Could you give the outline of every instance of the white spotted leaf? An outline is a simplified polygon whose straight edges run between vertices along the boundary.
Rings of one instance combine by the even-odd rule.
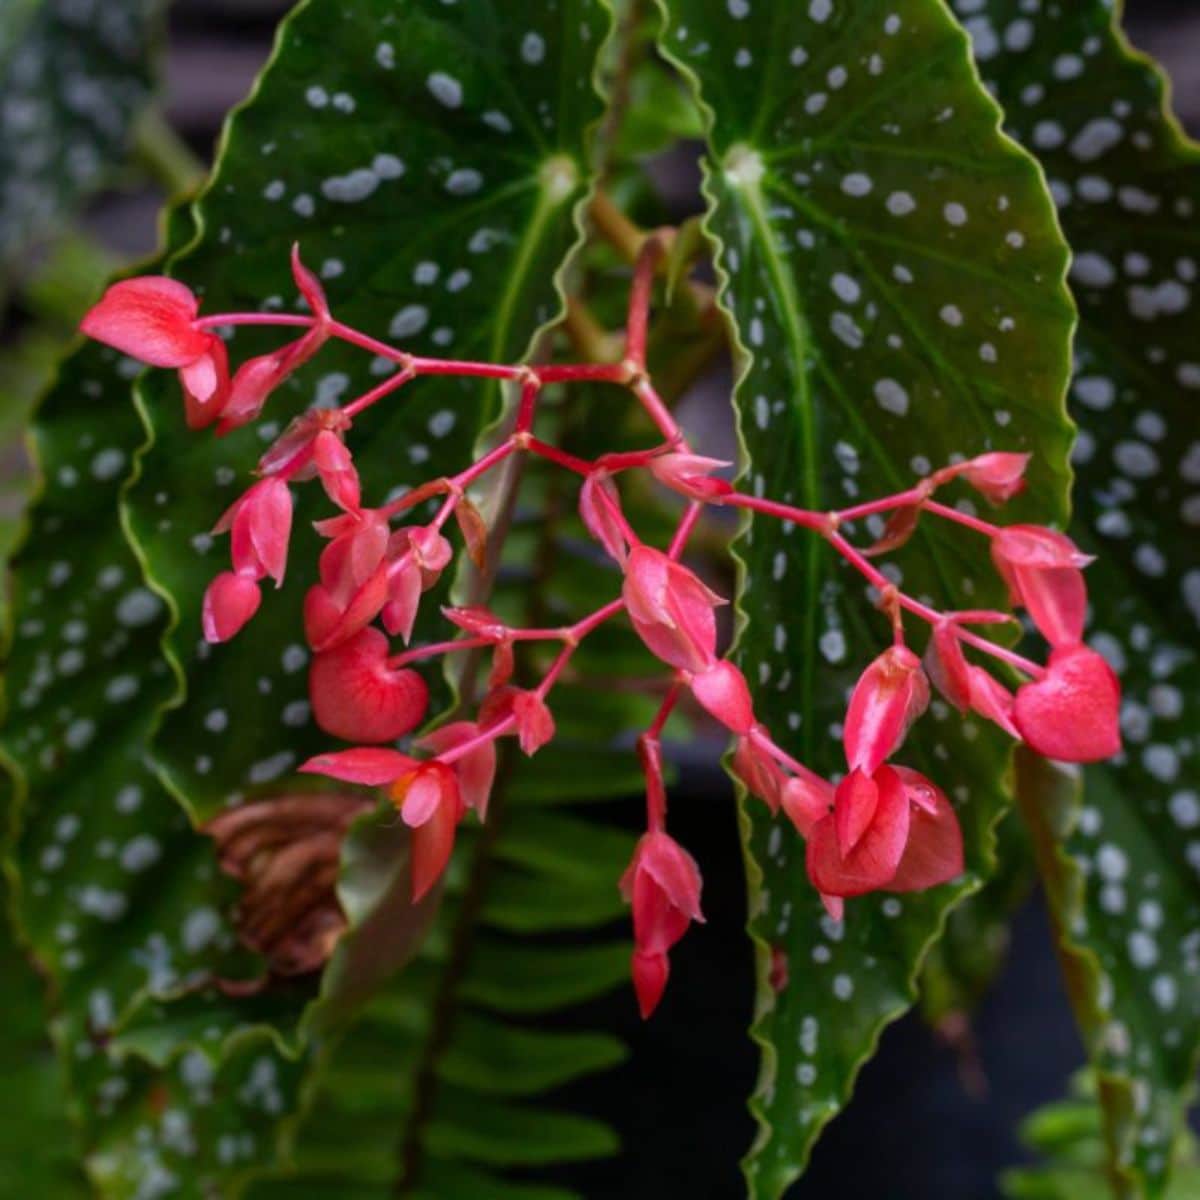
[[[704,0],[692,5],[665,3],[664,50],[692,76],[710,120],[706,189],[718,268],[743,351],[736,397],[750,490],[818,510],[896,491],[949,458],[993,449],[1033,451],[1029,489],[1004,519],[1051,520],[1064,516],[1069,432],[1063,410],[1073,309],[1063,284],[1067,254],[1035,163],[999,134],[999,112],[973,75],[967,39],[938,2]],[[963,880],[922,895],[851,900],[844,924],[828,920],[805,876],[803,842],[750,804],[744,818],[752,932],[758,942],[761,981],[753,1034],[762,1047],[762,1069],[752,1105],[761,1129],[745,1165],[752,1196],[777,1197],[802,1170],[819,1131],[844,1104],[883,1027],[912,1004],[917,969],[954,903],[977,888],[992,868],[992,827],[1006,805],[1004,736],[936,707],[911,733],[898,759],[925,772],[953,797],[966,836],[967,870]],[[741,658],[756,692],[756,711],[795,756],[826,776],[845,769],[837,733],[853,679],[888,640],[887,622],[872,608],[864,586],[813,536],[756,518],[742,539]],[[893,560],[907,590],[944,608],[999,603],[1002,595],[981,538],[928,521]],[[787,963],[788,984],[776,994],[767,983],[770,955]]]
[[[1098,0],[1029,10],[1015,0],[957,5],[973,38],[980,71],[1005,108],[1007,129],[1041,159],[1074,257],[1070,280],[1080,313],[1070,407],[1080,431],[1073,462],[1077,475],[1073,536],[1099,559],[1089,572],[1093,608],[1087,636],[1122,676],[1124,755],[1113,763],[1085,769],[1079,809],[1065,822],[1062,866],[1078,884],[1060,891],[1062,936],[1095,967],[1076,1002],[1089,1050],[1100,1074],[1114,1169],[1137,1192],[1159,1197],[1167,1184],[1172,1145],[1191,1097],[1200,1041],[1200,885],[1200,694],[1196,674],[1200,603],[1200,438],[1195,420],[1200,397],[1200,237],[1200,148],[1188,141],[1165,105],[1166,87],[1154,65],[1128,50],[1110,4]]]

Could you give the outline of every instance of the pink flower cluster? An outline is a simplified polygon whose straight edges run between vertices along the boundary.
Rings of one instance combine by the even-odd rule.
[[[548,697],[579,643],[600,624],[624,614],[649,652],[670,670],[665,700],[638,747],[647,783],[647,829],[620,884],[632,907],[635,942],[632,972],[643,1016],[655,1009],[668,979],[670,949],[700,915],[701,876],[695,861],[667,832],[660,735],[685,693],[735,738],[734,771],[748,791],[788,818],[806,842],[807,873],[830,913],[840,919],[846,899],[874,891],[913,892],[952,880],[963,871],[962,839],[954,808],[936,783],[891,759],[936,689],[959,710],[980,715],[1048,757],[1083,763],[1118,752],[1118,683],[1103,659],[1083,644],[1086,559],[1062,533],[1031,525],[1000,527],[935,500],[936,491],[960,478],[997,505],[1021,490],[1027,455],[996,451],[944,468],[901,493],[836,512],[813,512],[746,494],[715,474],[724,464],[694,453],[646,373],[644,352],[651,288],[663,244],[649,237],[634,271],[624,357],[620,363],[517,366],[421,358],[335,321],[318,282],[293,252],[292,275],[313,316],[231,312],[200,318],[197,299],[179,282],[152,276],[115,283],[82,322],[86,333],[152,365],[179,369],[189,426],[227,432],[257,418],[272,391],[332,337],[394,361],[394,375],[340,409],[308,411],[295,419],[259,462],[259,479],[221,516],[215,531],[229,534],[231,568],[213,579],[204,599],[203,622],[207,639],[222,643],[243,628],[260,606],[262,580],[284,580],[292,521],[292,486],[315,478],[337,511],[315,527],[326,542],[304,605],[305,636],[313,652],[308,683],[315,720],[327,733],[356,745],[314,757],[300,769],[387,791],[412,835],[414,901],[434,887],[450,858],[458,825],[469,810],[484,821],[496,766],[496,739],[512,735],[530,756],[556,735]],[[892,643],[867,666],[850,696],[842,733],[847,773],[826,781],[792,757],[755,716],[752,693],[740,668],[719,652],[715,608],[724,603],[681,559],[696,521],[709,505],[742,508],[795,523],[822,538],[873,586],[892,630]],[[446,524],[454,516],[468,554],[481,565],[489,551],[486,523],[467,495],[472,485],[514,454],[535,454],[580,477],[581,518],[622,573],[619,595],[567,627],[514,629],[485,608],[443,609],[457,633],[451,640],[393,653],[392,637],[409,642],[419,605],[454,558]],[[366,506],[347,439],[357,414],[417,377],[453,373],[511,381],[521,395],[509,435],[454,477],[437,479],[381,507]],[[976,633],[972,627],[1014,621],[1010,613],[935,610],[893,587],[871,558],[900,548],[927,516],[956,522],[987,538],[997,570],[1051,649],[1043,665]],[[627,386],[663,436],[661,443],[639,452],[580,459],[538,439],[534,432],[538,393],[547,383],[601,380]],[[474,718],[442,725],[401,751],[393,745],[425,720],[430,694],[412,662],[469,648],[492,653],[489,686]],[[642,542],[622,511],[619,475],[643,469],[688,501],[669,547]],[[242,364],[231,379],[219,327],[251,324],[300,327],[296,341]],[[557,643],[561,649],[535,688],[513,684],[517,644]],[[882,537],[859,549],[843,533],[849,523],[886,513]],[[905,613],[931,628],[924,659],[908,646]],[[1023,680],[1014,689],[966,655],[969,650],[989,656]],[[426,524],[398,523],[417,504],[441,498]]]

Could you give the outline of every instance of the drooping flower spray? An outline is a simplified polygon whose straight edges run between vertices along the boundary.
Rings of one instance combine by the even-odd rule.
[[[258,462],[259,479],[218,519],[216,531],[230,535],[230,569],[214,577],[203,600],[203,633],[212,643],[232,639],[259,611],[264,581],[282,582],[287,566],[294,486],[316,479],[336,511],[316,526],[326,543],[303,608],[313,717],[324,731],[354,746],[318,755],[300,769],[360,785],[385,788],[412,835],[414,900],[430,891],[450,858],[458,825],[469,811],[485,821],[500,737],[512,736],[530,756],[556,736],[551,693],[580,643],[604,622],[625,618],[668,676],[664,702],[637,746],[646,779],[647,829],[619,886],[632,906],[635,947],[631,969],[643,1016],[653,1011],[668,981],[670,949],[701,916],[701,872],[668,831],[660,736],[685,691],[734,736],[733,769],[748,791],[788,819],[807,843],[806,871],[830,913],[840,918],[846,900],[872,891],[914,891],[952,880],[963,870],[962,841],[954,809],[937,783],[892,760],[936,687],[959,711],[974,711],[1047,756],[1083,763],[1118,752],[1119,685],[1104,659],[1083,644],[1086,559],[1062,533],[1034,526],[1001,527],[937,502],[938,490],[960,480],[998,506],[1021,490],[1027,455],[995,451],[945,467],[900,493],[838,511],[816,512],[744,493],[714,473],[724,465],[693,450],[647,373],[645,351],[652,286],[666,242],[651,234],[635,265],[621,362],[525,366],[423,358],[336,321],[317,280],[293,251],[292,274],[312,316],[228,312],[200,317],[198,301],[182,283],[158,276],[116,283],[83,320],[84,332],[148,364],[179,370],[188,425],[222,434],[257,419],[276,388],[332,338],[394,362],[394,374],[339,409],[313,409],[296,417]],[[725,603],[682,561],[691,534],[705,506],[740,508],[793,523],[825,541],[875,589],[892,641],[864,670],[849,700],[843,735],[847,771],[838,781],[823,779],[797,760],[755,716],[752,691],[736,663],[719,653],[715,608]],[[468,490],[514,455],[536,455],[579,478],[580,517],[623,574],[617,594],[567,626],[513,628],[485,608],[445,608],[453,633],[446,641],[405,650],[422,598],[452,563],[451,518],[476,563],[486,555],[488,532]],[[506,380],[520,393],[511,430],[496,447],[459,471],[374,508],[364,502],[352,450],[355,417],[403,387],[433,373]],[[1047,663],[1036,663],[975,631],[1013,621],[1008,612],[935,610],[896,588],[872,562],[876,554],[900,550],[922,517],[955,521],[987,540],[1014,607],[1023,608],[1051,647]],[[578,458],[536,436],[539,393],[547,384],[597,380],[627,387],[655,425],[662,441],[641,451]],[[493,666],[475,717],[436,728],[402,751],[391,744],[416,730],[427,716],[429,690],[414,664],[463,650],[490,650]],[[675,533],[665,547],[646,544],[622,511],[620,476],[644,471],[688,501]],[[229,372],[225,345],[214,329],[248,324],[296,328],[296,339]],[[560,647],[540,682],[530,690],[512,685],[515,647],[529,641]],[[856,547],[842,531],[848,523],[877,513],[888,517],[882,538],[872,547]],[[1008,665],[1023,681],[1013,692],[967,652]],[[908,643],[907,615],[930,628],[923,659]],[[406,523],[407,514],[427,500],[440,501],[427,524]]]

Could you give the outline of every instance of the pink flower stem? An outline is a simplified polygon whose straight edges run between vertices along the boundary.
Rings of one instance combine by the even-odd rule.
[[[993,524],[932,500],[926,500],[923,505],[926,510],[933,514],[962,525],[990,538],[996,536],[1000,531],[1000,527]]]
[[[594,468],[592,464],[586,460],[577,457],[534,437],[516,435],[514,440],[518,441],[519,446],[568,470],[585,477],[591,474]]]
[[[679,426],[647,377],[641,376],[631,386],[634,393],[653,422],[673,448],[687,450],[689,447]]]
[[[484,637],[472,637],[445,641],[417,647],[387,658],[388,667],[394,670],[425,659],[459,651],[486,647],[495,644],[494,640]]]
[[[637,750],[646,780],[646,799],[647,827],[652,832],[661,832],[665,829],[667,804],[661,748],[661,734],[680,697],[681,682],[676,678],[672,682],[650,727],[638,739]]]
[[[833,515],[839,523],[854,521],[870,515],[912,505],[919,505],[927,493],[919,486],[896,494],[837,511]]]
[[[689,538],[703,510],[703,505],[698,501],[691,501],[688,506],[672,538],[668,551],[668,557],[676,561],[682,554]]]
[[[795,774],[811,783],[824,785],[825,781],[817,774],[790,755],[772,739],[766,727],[760,724],[753,727],[748,736],[753,743]]]
[[[207,330],[215,327],[234,326],[311,327],[317,323],[316,318],[308,316],[271,313],[237,312],[235,313],[218,314],[200,318],[193,322],[194,328]]]
[[[665,248],[662,238],[652,235],[645,240],[640,248],[635,262],[628,304],[626,331],[626,359],[640,370],[644,370],[648,322],[651,297],[656,268]]]
[[[829,514],[800,509],[790,504],[752,496],[737,491],[722,497],[716,498],[713,502],[723,505],[743,508],[789,521],[798,526],[816,531],[824,536],[830,535],[836,527]]]
[[[409,356],[415,375],[446,375],[464,377],[477,377],[513,380],[522,378],[528,370],[526,367],[463,361],[434,359]]]
[[[398,389],[414,377],[409,370],[402,370],[385,381],[341,408],[341,412],[345,417],[353,418],[385,396]]]
[[[599,364],[556,364],[538,365],[530,368],[543,385],[556,382],[609,382],[619,384],[626,384],[633,378],[634,374],[627,363],[603,363]]]
[[[528,433],[532,430],[536,411],[536,403],[541,385],[540,381],[535,375],[531,375],[522,382],[520,400],[514,427],[514,434]]]
[[[938,625],[943,619],[943,614],[923,604],[897,589],[882,573],[841,535],[836,533],[828,536],[828,540],[835,550],[852,565],[881,593],[893,595],[898,605],[931,625]],[[1044,672],[1042,667],[1018,654],[977,635],[956,627],[955,632],[960,640],[1014,667],[1032,678],[1040,678]]]

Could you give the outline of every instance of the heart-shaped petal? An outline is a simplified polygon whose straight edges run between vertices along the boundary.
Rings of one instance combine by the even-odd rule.
[[[1093,762],[1109,758],[1121,750],[1119,725],[1120,685],[1114,672],[1099,654],[1085,646],[1067,646],[1052,650],[1043,678],[1023,685],[1017,692],[1013,712],[1013,720],[1023,739],[1032,749],[1048,758],[1070,762]]]
[[[956,878],[963,872],[963,845],[961,832],[955,812],[944,792],[923,775],[910,768],[900,766],[895,768],[903,783],[911,806],[908,841],[896,873],[886,885],[886,890],[892,892],[919,891]]]
[[[331,734],[352,742],[379,743],[393,740],[412,730],[423,719],[428,703],[428,689],[423,679],[411,669],[392,669],[387,663],[388,641],[379,630],[368,627],[335,648],[315,655],[310,669],[309,690],[314,716],[319,727]]]

